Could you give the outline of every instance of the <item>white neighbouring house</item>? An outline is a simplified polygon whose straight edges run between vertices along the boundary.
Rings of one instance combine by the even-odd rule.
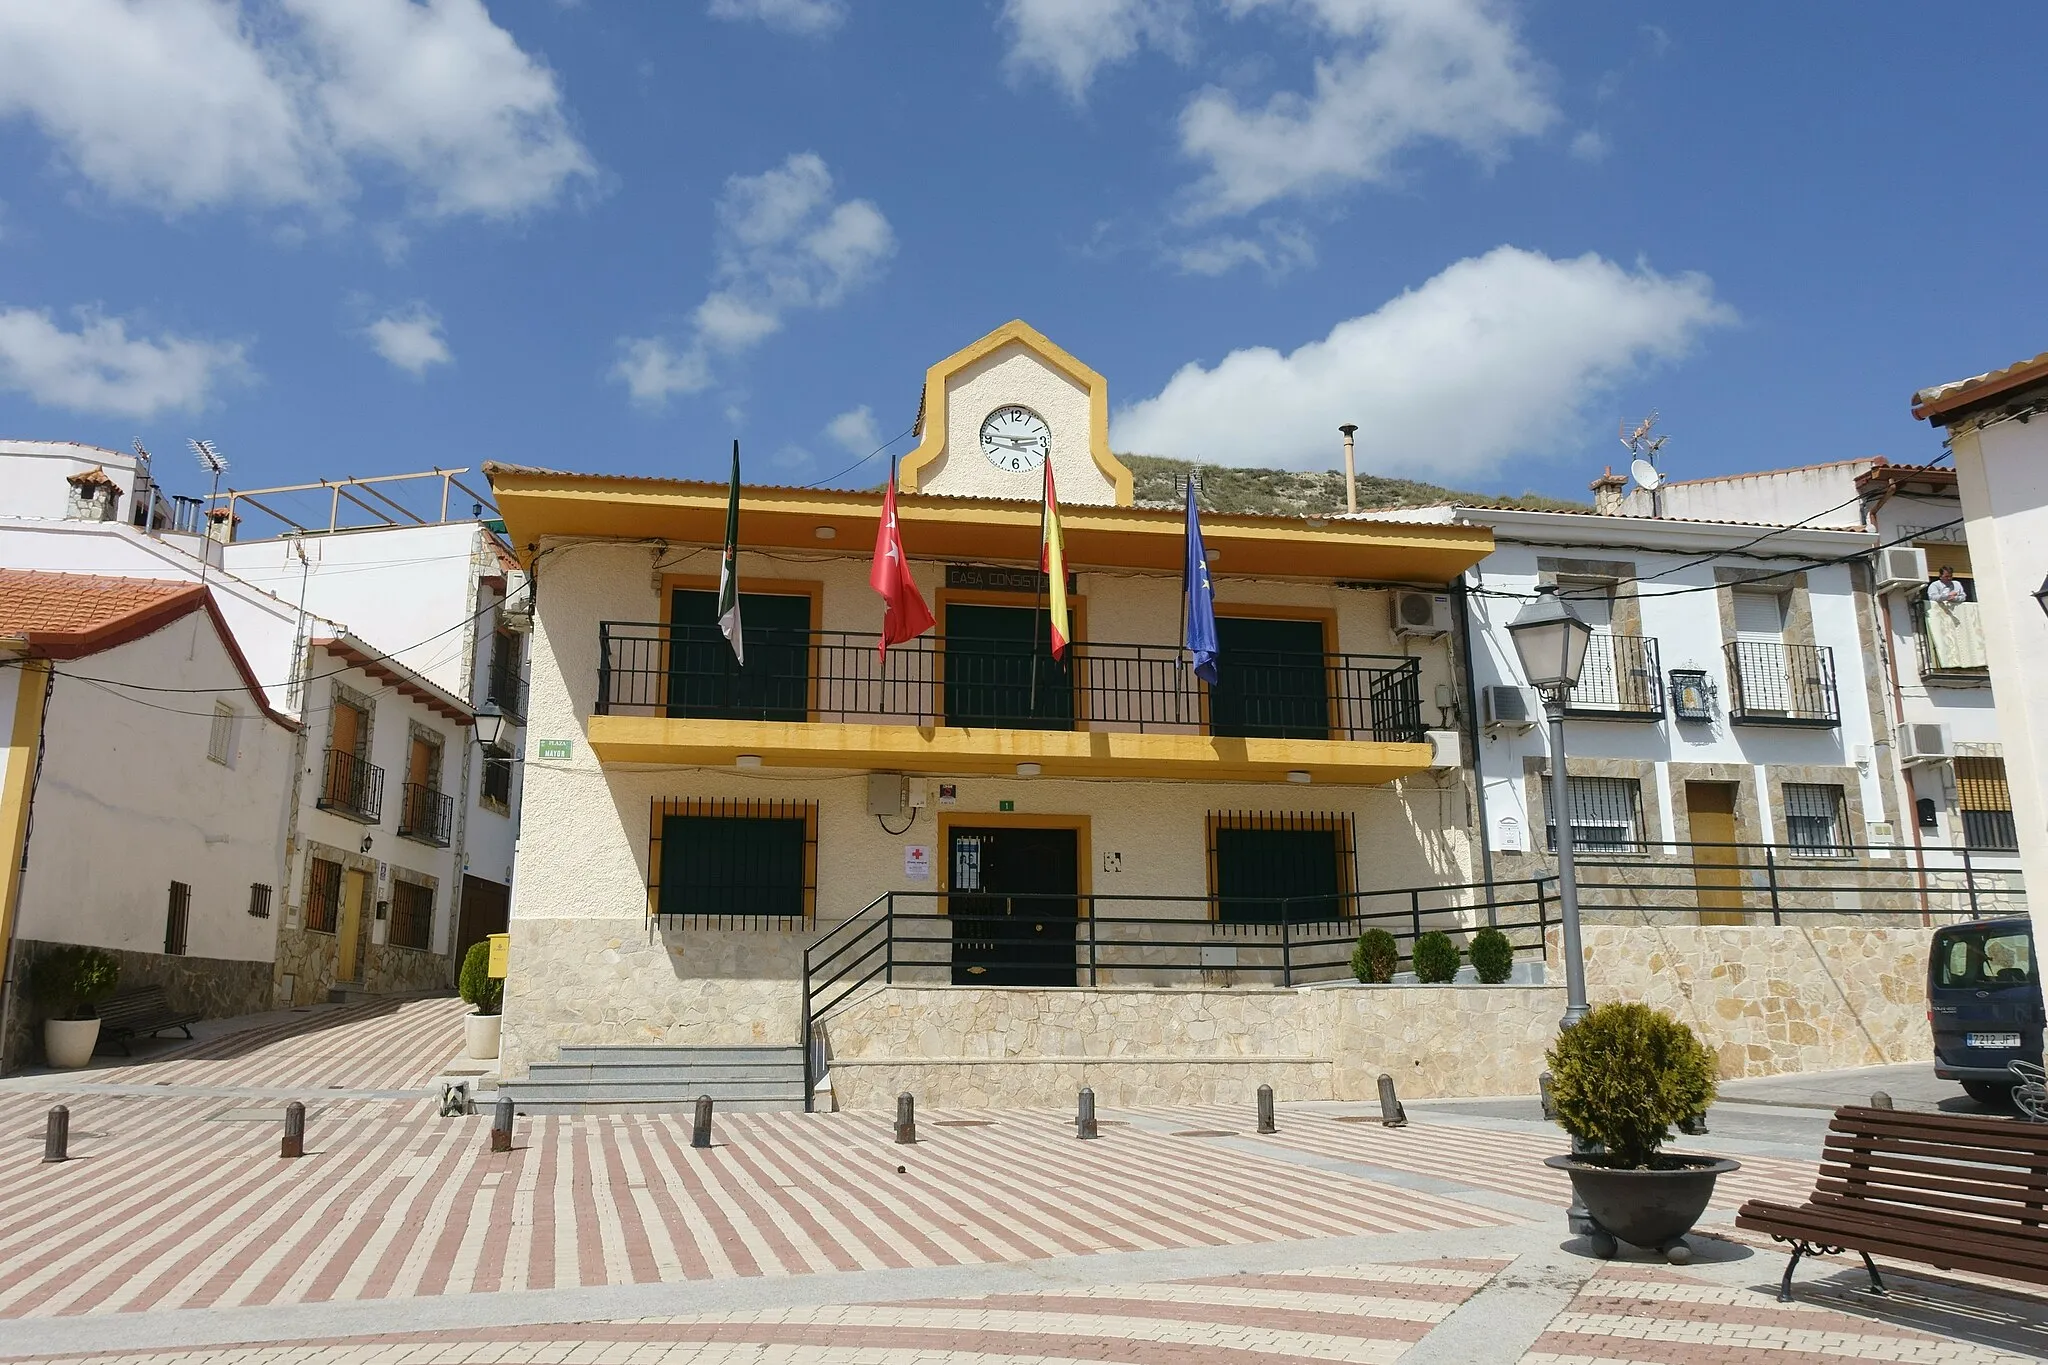
[[[1913,397],[1913,415],[1940,430],[1953,459],[1995,703],[2019,856],[2029,879],[2048,877],[2048,688],[2042,684],[2048,673],[2048,545],[2048,423],[2033,420],[2048,408],[2048,353],[1982,374],[1918,390]],[[2036,938],[2041,939],[2040,910],[2036,908]]]
[[[0,737],[7,741],[0,779],[0,1003],[0,1070],[12,1069],[33,1054],[37,1014],[22,988],[31,962],[54,945],[86,944],[112,951],[121,963],[123,988],[160,984],[178,1008],[212,1016],[269,1008],[297,725],[271,708],[208,590],[190,582],[0,568]]]

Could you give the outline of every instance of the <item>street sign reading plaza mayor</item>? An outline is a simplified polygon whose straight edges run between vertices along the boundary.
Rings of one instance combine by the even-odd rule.
[[[642,1047],[713,1048],[754,1085],[728,1092],[801,1107],[827,1069],[839,1107],[890,1103],[913,1071],[924,1102],[1001,1102],[1050,1083],[1029,1049],[993,1079],[973,1069],[970,1032],[997,1026],[1023,990],[1056,1014],[1130,985],[1153,986],[1164,1026],[1216,984],[1281,985],[1278,938],[1309,917],[1334,918],[1375,888],[1472,880],[1474,855],[1436,777],[1422,700],[1454,682],[1449,641],[1398,639],[1390,584],[1448,584],[1491,549],[1491,532],[1467,526],[1208,513],[1200,519],[1215,620],[1217,682],[1204,682],[1184,648],[1189,520],[1182,509],[1136,506],[1131,471],[1109,451],[1107,381],[1027,324],[1012,321],[928,369],[914,447],[896,469],[893,527],[877,492],[736,486],[737,641],[720,633],[718,599],[733,487],[492,465],[489,472],[514,545],[537,579],[529,721],[537,733],[584,734],[588,750],[527,772],[523,859],[504,1012],[503,1076],[523,1105],[568,1102]],[[933,627],[883,646],[884,602],[871,580],[924,599]],[[1119,1077],[1132,1093],[1195,1084],[1177,1059],[1132,1055]],[[1293,956],[1292,984],[1349,976],[1344,951]],[[658,1100],[691,1101],[715,1081],[682,1054]],[[1296,1098],[1335,1097],[1330,1067],[1289,1061]],[[1249,1064],[1203,1070],[1204,1090],[1255,1087]],[[1064,649],[1047,648],[1053,611],[1065,610]],[[1047,562],[1065,563],[1064,596],[1045,584]],[[868,546],[888,551],[890,575],[871,574]],[[580,1049],[574,1073],[556,1065],[563,1047]]]

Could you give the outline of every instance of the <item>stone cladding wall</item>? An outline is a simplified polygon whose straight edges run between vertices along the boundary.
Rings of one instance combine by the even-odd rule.
[[[121,963],[117,994],[150,985],[162,985],[170,1008],[211,1018],[229,1017],[269,1009],[272,999],[271,962],[234,960],[107,949]],[[25,990],[22,1002],[9,1012],[8,1037],[4,1040],[5,1070],[10,1071],[42,1057],[41,1024],[45,1013],[26,998]],[[65,945],[22,939],[17,943],[19,979],[25,983],[31,966],[38,957]]]

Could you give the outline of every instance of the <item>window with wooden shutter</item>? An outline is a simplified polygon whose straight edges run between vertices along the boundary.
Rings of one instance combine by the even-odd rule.
[[[2010,851],[2017,849],[2017,838],[2006,771],[2002,758],[1957,757],[1954,766],[1966,845],[1973,850]]]
[[[188,884],[174,881],[170,885],[167,914],[164,952],[168,955],[182,955],[186,953],[189,925],[191,889]]]

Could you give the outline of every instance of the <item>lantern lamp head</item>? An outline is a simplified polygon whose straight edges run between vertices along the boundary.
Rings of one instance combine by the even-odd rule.
[[[1536,597],[1507,626],[1528,683],[1547,697],[1570,690],[1578,683],[1593,629],[1573,611],[1569,603],[1559,596],[1555,584],[1539,586]]]

